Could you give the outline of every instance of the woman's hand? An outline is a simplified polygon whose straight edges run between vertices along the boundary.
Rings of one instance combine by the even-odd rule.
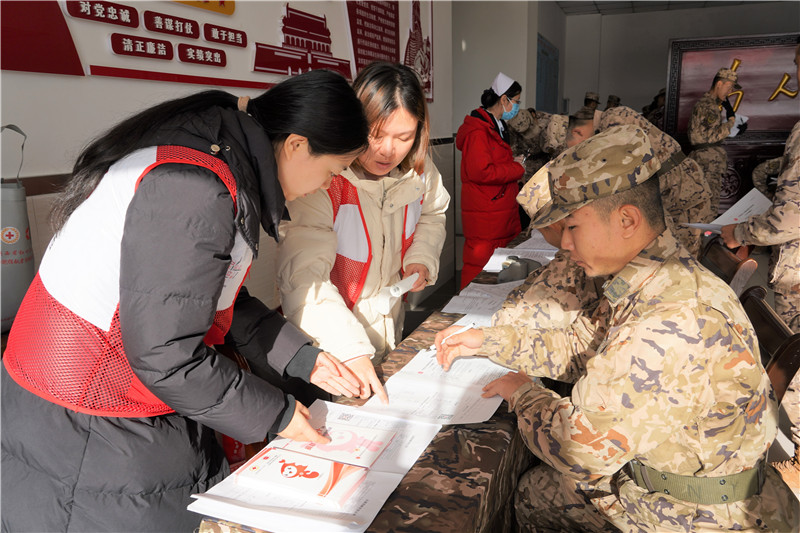
[[[725,243],[728,248],[737,248],[743,245],[735,238],[734,231],[736,224],[730,224],[722,226],[721,231],[721,237]]]
[[[328,444],[330,439],[318,433],[309,423],[310,414],[307,408],[299,402],[296,401],[294,414],[290,422],[284,430],[278,433],[279,436],[289,439],[306,442],[311,442],[319,444]]]
[[[376,373],[369,355],[363,355],[345,362],[344,364],[350,369],[357,379],[360,385],[360,392],[356,394],[361,398],[369,398],[373,392],[377,395],[383,404],[389,404],[388,396]]]
[[[452,326],[440,331],[436,334],[434,345],[435,343],[437,362],[447,371],[449,369],[454,359],[458,357],[471,356],[477,353],[484,340],[484,335],[481,329],[470,329],[462,333],[454,334],[462,328],[459,326]]]
[[[428,280],[429,273],[428,269],[424,265],[417,263],[407,265],[404,269],[404,279],[415,273],[418,273],[419,277],[410,290],[410,292],[417,292],[422,290],[427,286],[429,279]]]
[[[483,387],[482,397],[487,398],[497,395],[502,396],[506,401],[510,403],[512,395],[522,386],[532,381],[527,375],[521,372],[509,372],[508,374],[492,381]]]
[[[343,395],[348,397],[352,397],[359,394],[359,382],[357,377],[342,363],[327,352],[320,352],[317,357],[315,364],[310,376],[309,382],[334,395]]]

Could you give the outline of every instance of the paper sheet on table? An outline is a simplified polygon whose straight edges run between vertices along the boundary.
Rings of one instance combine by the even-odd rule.
[[[447,313],[463,313],[473,315],[477,324],[482,325],[491,319],[492,315],[501,308],[503,303],[511,291],[525,281],[516,279],[515,281],[497,284],[485,284],[471,283],[449,301],[441,311]]]
[[[728,136],[729,137],[734,137],[739,134],[740,126],[748,121],[749,117],[743,115],[737,114],[734,119],[734,124]]]
[[[712,231],[719,233],[724,225],[740,223],[753,216],[758,215],[764,212],[772,205],[772,201],[754,187],[744,196],[721,215],[708,224],[688,223],[684,224],[685,226],[697,228],[707,231]]]
[[[285,491],[256,490],[235,484],[233,475],[228,477],[205,493],[193,496],[197,499],[187,507],[191,511],[278,533],[295,533],[312,531],[321,533],[342,531],[353,532],[364,532],[405,475],[441,428],[440,424],[432,424],[387,417],[364,411],[360,408],[329,403],[318,400],[310,408],[312,426],[318,427],[328,420],[337,420],[354,426],[375,427],[395,431],[395,437],[367,474],[366,478],[343,508],[336,511],[310,500],[290,500]]]
[[[385,388],[389,398],[389,405],[384,405],[375,397],[371,398],[361,409],[411,420],[445,424],[465,424],[483,422],[493,415],[502,401],[500,396],[485,399],[481,395],[483,386],[491,381],[507,374],[510,370],[481,357],[468,357],[455,360],[446,373],[436,360],[435,350],[420,350],[415,357],[385,383]]]
[[[545,251],[515,248],[497,248],[492,255],[482,270],[489,272],[501,272],[504,261],[507,261],[509,256],[516,256],[521,258],[532,259],[544,265],[548,263],[554,258],[556,250]]]

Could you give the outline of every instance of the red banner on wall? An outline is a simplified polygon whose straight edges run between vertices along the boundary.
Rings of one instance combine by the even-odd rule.
[[[203,27],[203,32],[205,40],[211,42],[242,47],[247,47],[247,35],[244,31],[215,25],[207,23]]]
[[[112,50],[115,54],[155,59],[170,60],[173,58],[173,47],[171,42],[163,40],[113,33],[110,37]]]
[[[191,38],[195,39],[199,38],[199,23],[194,20],[178,17],[172,15],[150,11],[145,11],[143,14],[144,25],[146,29],[150,31]]]
[[[399,48],[399,32],[398,13],[399,9],[397,1],[359,1],[347,0],[347,10],[354,53],[356,72],[371,62],[379,60],[394,62],[399,62],[400,55]]]
[[[105,23],[120,25],[136,29],[139,25],[139,19],[138,12],[134,7],[110,2],[86,0],[76,1],[71,0],[66,2],[67,12],[73,17]]]
[[[223,50],[184,44],[178,44],[178,59],[182,62],[207,65],[211,66],[222,67],[226,67],[226,55]]]

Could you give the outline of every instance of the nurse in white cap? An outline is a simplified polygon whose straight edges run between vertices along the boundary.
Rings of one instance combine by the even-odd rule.
[[[514,117],[519,109],[522,88],[520,84],[501,72],[496,76],[489,89],[484,90],[481,99],[481,107],[472,111],[464,120],[457,133],[456,147],[462,151],[461,174],[462,185],[461,198],[462,225],[465,238],[461,279],[461,288],[465,287],[483,268],[495,249],[507,245],[521,230],[519,213],[516,197],[525,170],[520,161],[514,158],[509,142],[509,133],[505,121]]]

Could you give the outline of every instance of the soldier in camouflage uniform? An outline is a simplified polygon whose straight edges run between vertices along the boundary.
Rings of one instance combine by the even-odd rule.
[[[520,109],[516,116],[506,122],[509,127],[512,151],[515,156],[524,155],[524,160],[525,171],[523,184],[544,165],[551,157],[543,151],[543,134],[551,116],[551,114],[529,109]]]
[[[617,107],[621,104],[621,100],[619,96],[613,95],[609,95],[608,98],[605,110],[611,109],[612,108]]]
[[[604,298],[610,305],[609,330],[596,355],[586,360],[571,396],[562,398],[525,375],[549,377],[575,361],[571,338],[561,330],[536,330],[507,326],[473,329],[443,340],[454,329],[449,327],[436,335],[437,359],[447,369],[458,356],[481,355],[517,371],[486,385],[484,395],[502,394],[517,415],[520,431],[529,448],[544,462],[521,477],[515,501],[518,521],[524,530],[609,531],[690,531],[711,530],[794,531],[800,526],[800,504],[772,467],[765,464],[765,455],[777,432],[777,408],[770,382],[761,364],[757,338],[733,290],[684,251],[663,223],[657,183],[649,179],[660,166],[643,130],[630,126],[615,126],[570,149],[549,165],[552,205],[533,221],[537,227],[565,218],[564,246],[589,276],[614,275],[604,286]]]
[[[626,124],[636,126],[645,132],[661,164],[658,176],[667,225],[670,230],[695,258],[700,253],[702,233],[699,229],[686,227],[681,224],[690,222],[699,223],[711,222],[717,215],[710,209],[712,192],[698,163],[693,159],[685,157],[678,142],[634,110],[623,105],[603,112],[599,115],[582,110],[572,117],[567,135],[567,146],[573,146],[586,139],[596,131],[605,131],[611,127]]]
[[[775,180],[780,173],[780,169],[783,161],[783,157],[778,157],[764,161],[756,166],[753,170],[752,175],[752,180],[754,187],[767,197],[773,199],[776,185]]]
[[[581,357],[591,357],[605,334],[604,311],[598,308],[601,300],[603,278],[588,278],[581,267],[569,259],[569,252],[559,249],[552,261],[531,273],[522,284],[510,292],[502,306],[492,317],[492,326],[505,325],[527,327],[534,329],[557,328],[570,328],[575,336],[575,343],[584,347]],[[547,167],[539,170],[526,184],[517,196],[517,200],[532,219],[550,200]],[[550,226],[539,228],[546,241],[553,246],[559,247],[564,223],[560,220]],[[578,376],[570,372],[556,379],[566,382],[574,383]]]
[[[731,69],[721,68],[713,79],[711,89],[703,95],[693,108],[688,127],[688,137],[694,149],[689,156],[699,163],[711,188],[711,211],[715,218],[718,214],[722,179],[727,172],[727,154],[722,144],[733,128],[735,114],[727,98],[733,89],[740,89],[737,73]],[[722,120],[720,106],[725,107],[726,119]]]
[[[800,333],[800,122],[798,120],[787,139],[778,177],[772,206],[763,213],[749,218],[742,223],[723,226],[722,237],[727,245],[732,248],[748,244],[772,246],[770,265],[770,286],[773,290],[776,310],[786,324],[796,333]],[[795,448],[794,458],[780,470],[790,486],[800,493],[800,372],[793,379],[784,396],[783,405],[792,422],[792,438]],[[795,59],[798,79],[800,79],[800,44],[796,49]]]

